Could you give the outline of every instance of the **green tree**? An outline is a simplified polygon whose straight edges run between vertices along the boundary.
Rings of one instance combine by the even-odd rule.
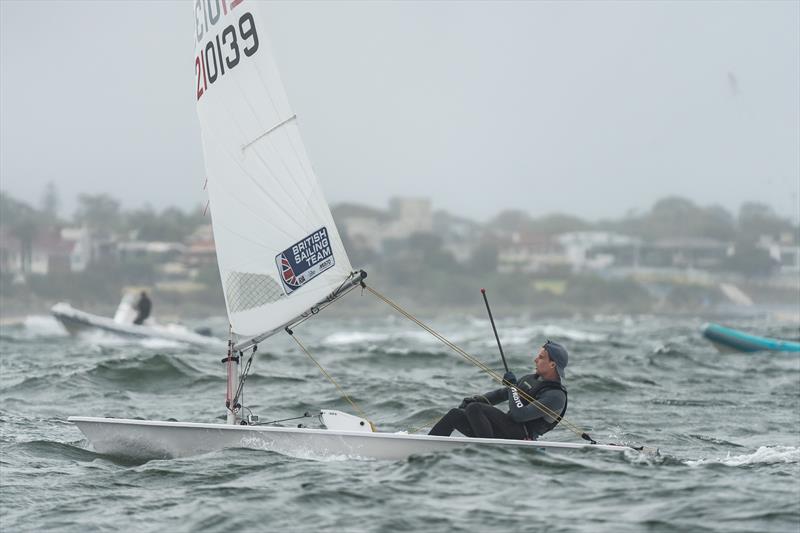
[[[92,195],[84,194],[80,194],[78,198],[78,208],[75,214],[75,221],[84,224],[94,229],[114,230],[120,227],[121,220],[120,205],[119,201],[106,194]]]
[[[532,225],[532,219],[528,214],[520,210],[506,210],[497,215],[487,223],[487,229],[505,232],[523,231],[530,230]]]
[[[150,205],[145,207],[126,212],[124,216],[124,225],[126,230],[140,240],[149,241],[183,241],[199,226],[208,222],[199,208],[187,213],[176,207],[168,207],[158,214]]]
[[[555,235],[568,232],[583,231],[591,228],[591,224],[575,216],[560,214],[553,214],[531,220],[531,225],[534,230],[538,232],[550,235]]]
[[[497,270],[498,258],[498,246],[492,241],[485,241],[476,247],[473,252],[467,265],[468,268],[472,273],[480,275],[494,274]]]
[[[723,208],[719,206],[703,207],[697,206],[690,200],[680,197],[667,197],[656,202],[648,213],[638,217],[631,217],[618,222],[606,222],[601,225],[607,229],[614,229],[621,232],[640,236],[647,239],[688,238],[709,238],[726,241],[734,240],[736,229],[733,217]]]
[[[757,242],[760,237],[765,235],[778,239],[781,233],[797,233],[797,228],[788,220],[777,215],[771,207],[765,204],[752,202],[748,202],[741,206],[738,219],[739,229],[742,239],[749,243]]]
[[[36,236],[43,228],[43,220],[37,211],[28,205],[12,198],[5,193],[0,192],[0,224],[8,227],[10,232],[19,242],[20,252],[22,259],[22,272],[29,272],[32,258],[33,242]]]
[[[55,185],[52,181],[49,181],[46,186],[42,196],[41,205],[42,212],[45,216],[54,221],[58,219],[58,214],[60,207],[60,197],[57,189]]]

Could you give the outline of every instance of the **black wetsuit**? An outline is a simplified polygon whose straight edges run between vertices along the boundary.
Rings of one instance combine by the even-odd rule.
[[[137,312],[137,316],[134,321],[134,324],[141,325],[149,317],[152,305],[151,301],[144,292],[142,294],[136,306]]]
[[[514,439],[535,439],[556,426],[566,411],[567,403],[567,391],[559,381],[542,380],[535,374],[522,376],[516,387],[503,388],[492,391],[480,397],[481,401],[475,401],[462,408],[451,409],[430,431],[429,435],[449,436],[455,428],[468,437]],[[530,403],[516,392],[517,387],[552,411],[560,414],[557,420],[540,410],[536,405]],[[510,405],[507,414],[493,406],[507,400]]]

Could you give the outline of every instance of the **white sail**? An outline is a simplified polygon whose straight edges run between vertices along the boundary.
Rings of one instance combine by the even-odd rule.
[[[203,143],[213,227],[219,266],[230,322],[236,335],[249,337],[278,328],[318,303],[345,281],[352,269],[302,141],[295,116],[290,106],[276,65],[266,29],[267,12],[261,4],[252,0],[195,0],[195,90]]]

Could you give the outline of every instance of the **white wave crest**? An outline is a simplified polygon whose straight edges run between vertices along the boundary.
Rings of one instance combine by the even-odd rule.
[[[559,338],[577,341],[596,342],[600,342],[608,339],[607,335],[589,332],[573,329],[569,329],[554,325],[544,325],[541,329],[543,335],[547,337],[551,337],[554,342]]]
[[[691,460],[686,462],[690,466],[698,466],[710,464],[722,464],[728,466],[740,466],[758,464],[800,463],[800,448],[789,446],[763,446],[758,448],[755,452],[748,454],[731,456],[729,452],[725,458],[707,459]]]
[[[341,346],[362,343],[368,343],[385,342],[389,340],[389,335],[380,333],[372,333],[353,331],[348,332],[339,332],[329,335],[323,339],[322,343],[328,345]]]
[[[68,332],[64,328],[54,317],[47,315],[30,315],[25,318],[23,323],[27,333],[37,336],[67,336]]]

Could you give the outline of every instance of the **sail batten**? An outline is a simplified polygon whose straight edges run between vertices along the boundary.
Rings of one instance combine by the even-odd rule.
[[[292,115],[292,116],[282,121],[271,128],[267,130],[267,131],[260,135],[250,142],[242,146],[242,151],[246,150],[248,147],[261,139],[265,137],[279,128],[284,125],[295,119],[296,119],[296,115]]]
[[[269,6],[249,0],[241,0],[213,21],[204,19],[203,8],[196,10],[195,85],[207,175],[211,215],[220,273],[228,315],[233,331],[239,338],[250,338],[280,329],[308,312],[351,279],[352,268],[303,143],[296,114],[291,108],[280,77],[266,29]]]

